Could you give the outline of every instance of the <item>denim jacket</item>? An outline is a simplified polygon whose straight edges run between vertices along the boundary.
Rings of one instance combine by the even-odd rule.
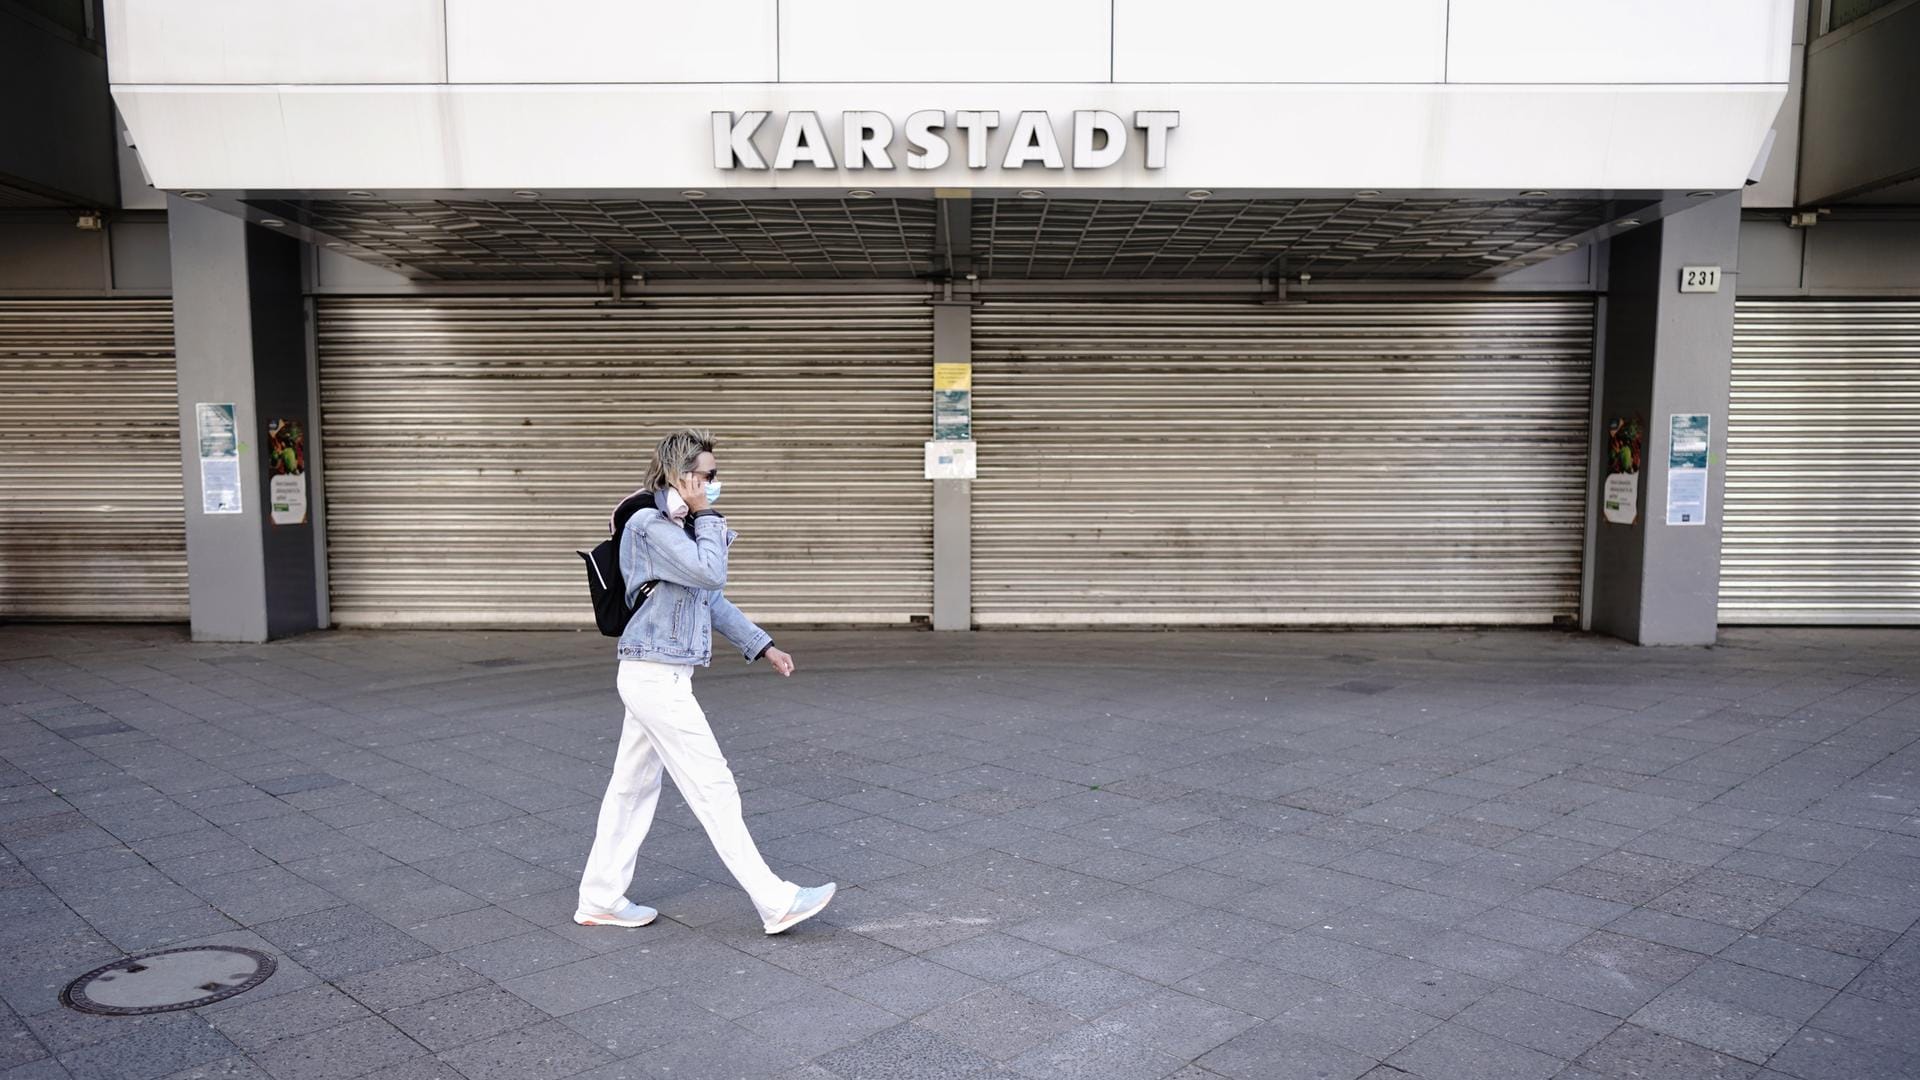
[[[656,496],[656,508],[636,511],[627,522],[620,542],[620,560],[630,603],[647,580],[659,582],[618,640],[619,659],[705,666],[711,662],[713,630],[727,637],[751,663],[773,640],[723,595],[727,574],[727,549],[735,535],[717,513],[704,512],[693,518],[693,536],[667,516],[663,491]]]

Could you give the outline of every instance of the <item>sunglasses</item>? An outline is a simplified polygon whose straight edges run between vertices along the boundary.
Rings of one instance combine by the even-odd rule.
[[[712,482],[718,477],[718,468],[705,471],[704,476],[705,481]],[[701,472],[697,470],[689,470],[689,475],[702,476]]]

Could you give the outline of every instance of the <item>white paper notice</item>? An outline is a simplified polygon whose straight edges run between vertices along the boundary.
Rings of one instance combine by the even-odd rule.
[[[276,525],[297,525],[305,522],[307,515],[307,493],[304,473],[274,475],[270,482],[270,512],[272,520]]]
[[[929,480],[948,479],[975,479],[977,470],[976,444],[968,440],[936,440],[925,443],[924,478]]]
[[[235,405],[231,403],[197,403],[195,408],[199,450],[204,514],[242,514]]]
[[[1604,514],[1607,522],[1625,525],[1633,524],[1637,516],[1638,486],[1639,473],[1615,473],[1607,476],[1604,485]]]
[[[1703,469],[1672,469],[1668,474],[1667,525],[1703,525],[1706,519],[1706,507],[1707,471]]]
[[[242,514],[239,467],[238,458],[216,457],[202,457],[201,462],[201,484],[203,495],[203,512],[209,514]]]

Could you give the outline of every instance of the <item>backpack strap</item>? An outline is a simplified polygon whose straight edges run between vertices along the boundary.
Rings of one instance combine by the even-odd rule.
[[[626,524],[635,513],[644,508],[652,508],[654,504],[653,491],[643,488],[636,491],[623,499],[615,508],[610,518],[610,535],[617,539],[622,533]]]
[[[643,488],[635,491],[617,505],[610,518],[610,537],[617,545],[622,537],[625,527],[636,513],[646,510],[657,510],[653,491]],[[660,582],[656,579],[643,582],[637,592],[634,607],[635,612],[645,603]],[[618,550],[616,546],[616,559]]]

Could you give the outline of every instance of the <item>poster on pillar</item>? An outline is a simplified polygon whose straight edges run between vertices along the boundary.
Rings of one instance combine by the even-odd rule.
[[[1695,526],[1705,524],[1708,469],[1710,454],[1710,416],[1706,414],[1671,414],[1670,421],[1667,505],[1666,523],[1670,526]]]
[[[278,526],[306,524],[308,513],[306,478],[306,447],[303,427],[297,420],[274,419],[267,426],[270,473],[269,502],[271,521]]]
[[[971,363],[935,363],[934,368],[934,439],[942,441],[962,441],[971,439]]]
[[[195,403],[195,413],[204,514],[242,514],[242,507],[236,417],[236,406],[232,403]]]
[[[1616,417],[1609,422],[1607,470],[1603,494],[1603,509],[1605,520],[1612,524],[1633,525],[1637,519],[1638,495],[1643,449],[1643,426],[1639,418]]]

